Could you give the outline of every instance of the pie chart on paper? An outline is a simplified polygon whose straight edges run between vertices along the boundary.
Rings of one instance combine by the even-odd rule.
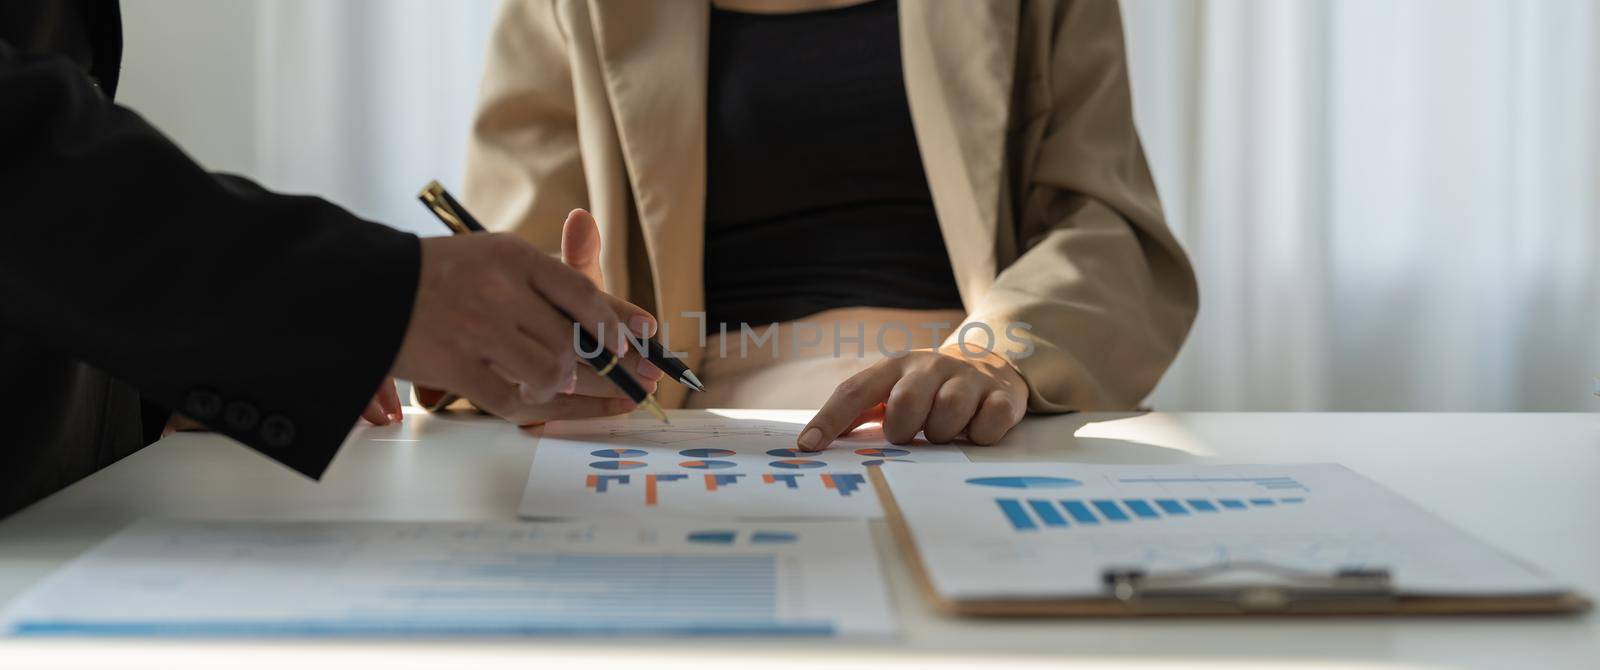
[[[825,463],[821,461],[798,459],[783,459],[785,460],[772,461],[769,465],[776,468],[791,469],[806,469],[823,467]]]
[[[591,463],[590,467],[597,469],[610,470],[624,470],[645,467],[646,463],[638,461],[617,460],[615,461],[602,461]]]
[[[966,479],[967,484],[982,486],[1015,489],[1052,489],[1077,487],[1082,485],[1082,481],[1061,477],[1039,476],[1002,476],[998,477],[983,477]]]
[[[708,460],[692,460],[679,463],[681,467],[693,469],[722,469],[734,467],[736,464],[730,461]]]
[[[855,450],[854,453],[861,456],[884,458],[894,458],[908,455],[912,452],[904,449],[890,448],[865,448]]]
[[[685,457],[702,459],[707,458],[715,458],[731,456],[737,454],[733,450],[714,448],[697,448],[683,450],[678,453]]]

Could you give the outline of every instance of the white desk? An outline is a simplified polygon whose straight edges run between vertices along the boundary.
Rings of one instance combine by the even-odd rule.
[[[429,667],[532,667],[530,661],[677,667],[747,667],[752,660],[833,667],[971,667],[976,660],[1026,666],[1054,664],[1066,657],[1087,665],[1159,666],[1191,661],[1213,666],[1378,667],[1600,667],[1600,617],[1518,617],[1284,620],[953,620],[931,614],[908,579],[898,573],[902,559],[879,524],[878,538],[903,626],[901,639],[876,643],[824,641],[547,640],[358,642],[0,641],[0,668],[112,664],[122,667],[276,667],[333,659],[342,666]],[[1080,415],[1029,419],[999,447],[968,449],[974,460],[1068,460],[1097,463],[1260,462],[1341,462],[1596,596],[1600,585],[1600,414],[1158,414]],[[514,519],[535,444],[533,435],[485,418],[410,416],[404,426],[357,430],[321,483],[310,482],[238,445],[212,435],[187,434],[169,438],[0,523],[0,601],[9,600],[43,575],[130,521],[147,516],[282,519]],[[472,422],[472,440],[416,441],[441,421]]]

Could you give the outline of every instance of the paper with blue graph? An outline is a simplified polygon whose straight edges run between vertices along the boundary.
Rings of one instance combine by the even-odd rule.
[[[669,427],[652,420],[628,418],[556,422],[544,427],[519,512],[525,517],[619,517],[652,518],[687,515],[726,518],[881,518],[881,508],[866,478],[866,467],[883,463],[911,465],[968,461],[958,447],[917,443],[899,446],[886,443],[879,428],[868,426],[836,442],[826,451],[811,453],[796,451],[794,442],[810,413],[754,412],[745,417],[676,418]]]
[[[613,523],[285,522],[148,521],[131,526],[46,579],[0,614],[5,632],[25,636],[303,636],[496,635],[878,635],[892,633],[895,624],[868,531],[862,522],[778,523],[657,523],[646,526]]]
[[[1390,569],[1396,589],[1405,595],[1545,595],[1565,591],[1551,580],[1371,481],[1339,465],[1233,465],[1117,466],[1050,463],[985,464],[884,467],[882,475],[910,532],[932,588],[948,601],[1091,598],[1105,595],[1102,573],[1108,566],[1162,572],[1255,562],[1328,574],[1342,568]]]

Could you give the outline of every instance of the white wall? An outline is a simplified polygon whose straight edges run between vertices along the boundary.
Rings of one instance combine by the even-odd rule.
[[[440,226],[416,203],[415,194],[428,180],[436,178],[459,190],[465,145],[486,38],[496,3],[490,0],[123,0],[125,51],[119,101],[141,112],[212,169],[242,173],[278,190],[321,195],[365,217],[422,234],[442,234]]]
[[[255,28],[258,3],[254,0],[126,0],[122,1],[125,45],[118,101],[138,111],[169,134],[179,139],[186,151],[212,169],[251,175],[258,173],[260,158],[255,130],[260,119],[256,76],[258,37]]]
[[[1600,410],[1589,389],[1600,370],[1600,18],[1600,4],[1585,0],[1205,0],[1124,0],[1137,115],[1170,220],[1194,257],[1201,278],[1202,316],[1177,365],[1152,398],[1164,409]],[[419,232],[439,232],[413,195],[431,177],[459,186],[463,149],[494,0],[123,0],[128,39],[121,96],[213,168],[249,174],[273,188],[321,194],[370,218]]]

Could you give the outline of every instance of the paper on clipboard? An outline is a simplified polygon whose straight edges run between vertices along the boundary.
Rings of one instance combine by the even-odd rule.
[[[1104,597],[1104,569],[1132,566],[1163,573],[1230,563],[1255,562],[1299,570],[1327,572],[1347,568],[1379,568],[1389,571],[1399,595],[1425,597],[1549,596],[1568,592],[1549,577],[1463,532],[1390,491],[1338,465],[1120,466],[1039,463],[935,465],[913,468],[884,467],[880,473],[919,556],[930,587],[944,600],[1039,600]]]

